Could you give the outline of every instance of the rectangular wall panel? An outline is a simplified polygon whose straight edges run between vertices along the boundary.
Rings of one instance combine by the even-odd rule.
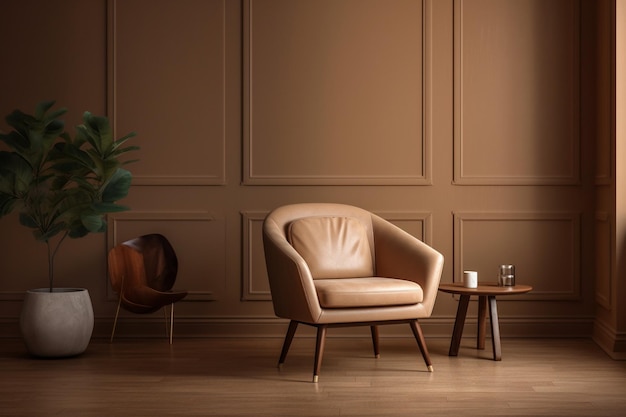
[[[575,213],[517,213],[513,212],[499,213],[484,213],[454,212],[454,282],[462,282],[462,270],[476,270],[479,274],[479,282],[496,283],[500,264],[513,264],[516,268],[516,283],[534,286],[530,294],[516,297],[531,300],[576,300],[580,298],[580,267],[581,263],[580,216]],[[506,299],[515,299],[515,295]]]
[[[243,231],[243,264],[242,293],[241,297],[243,301],[252,301],[257,300],[271,301],[271,296],[264,254],[262,231],[263,221],[269,212],[255,212],[251,211],[242,213]]]
[[[375,214],[387,220],[427,244],[432,245],[432,214],[427,212],[411,212],[389,211],[381,212],[377,211]]]
[[[163,0],[109,0],[109,112],[115,124],[115,132],[118,137],[134,130],[139,134],[132,142],[141,146],[140,161],[133,165],[136,185],[207,185],[225,184],[225,0],[180,0],[175,2]]]
[[[222,293],[225,285],[226,267],[225,223],[223,219],[215,218],[208,213],[196,212],[165,213],[145,212],[125,212],[109,216],[108,225],[108,249],[127,240],[146,234],[157,233],[164,235],[171,243],[178,257],[179,267],[175,288],[186,289],[190,294],[182,301],[212,301],[218,299]],[[106,286],[110,299],[115,299],[109,285]]]
[[[454,183],[459,184],[497,184],[510,185],[579,184],[580,122],[579,2],[568,0],[518,0],[512,1],[490,0],[454,0]]]
[[[430,184],[429,115],[429,28],[427,3],[413,0],[247,0],[244,5],[244,183],[249,184],[284,184],[295,185],[318,184]]]
[[[612,143],[614,126],[615,104],[613,94],[615,87],[614,67],[610,64],[617,44],[614,37],[616,21],[611,9],[615,7],[613,1],[597,1],[593,3],[597,8],[596,26],[597,36],[593,58],[589,64],[593,68],[596,85],[593,91],[593,100],[587,108],[596,118],[593,132],[596,149],[595,156],[596,185],[607,185],[611,183],[615,170],[615,157]]]
[[[608,213],[602,212],[596,213],[595,234],[595,299],[598,304],[608,310],[612,309],[612,288],[613,270],[612,266],[614,261],[612,255],[615,252],[612,250],[613,228]]]

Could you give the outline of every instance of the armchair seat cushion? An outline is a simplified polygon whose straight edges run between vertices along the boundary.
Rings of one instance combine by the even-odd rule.
[[[322,308],[344,308],[377,307],[417,304],[423,302],[423,291],[421,286],[414,282],[402,279],[378,277],[365,277],[361,278],[319,279],[314,280],[316,291]]]

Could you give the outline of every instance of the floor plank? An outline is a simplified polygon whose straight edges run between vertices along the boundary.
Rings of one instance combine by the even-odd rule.
[[[107,341],[94,339],[83,356],[67,359],[36,359],[28,356],[19,340],[5,339],[0,342],[0,416],[224,416],[503,416],[626,416],[626,362],[612,360],[589,339],[503,339],[503,361],[493,362],[490,349],[476,351],[473,338],[463,339],[458,357],[448,357],[449,339],[427,339],[435,373],[428,373],[413,339],[407,338],[381,338],[381,358],[374,359],[370,339],[328,337],[318,384],[312,383],[314,340],[310,338],[295,338],[282,370],[275,367],[283,340],[270,338],[194,339],[176,339],[171,347],[165,339]]]

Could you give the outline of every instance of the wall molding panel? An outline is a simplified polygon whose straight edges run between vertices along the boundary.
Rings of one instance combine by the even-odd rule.
[[[215,301],[219,299],[225,285],[226,275],[225,222],[206,212],[123,212],[108,216],[107,251],[118,244],[135,237],[151,233],[160,233],[167,237],[177,254],[179,265],[178,275],[175,287],[188,290],[188,296],[181,302],[200,301]],[[117,300],[116,295],[112,291],[107,280],[107,294],[109,300]]]
[[[596,74],[597,84],[594,89],[595,100],[588,109],[593,112],[597,120],[595,124],[593,133],[595,141],[595,182],[597,186],[604,185],[611,185],[615,176],[615,168],[616,158],[613,143],[615,136],[615,126],[616,104],[614,94],[616,87],[615,65],[612,63],[614,51],[616,51],[616,39],[614,35],[616,28],[616,19],[613,15],[615,5],[610,1],[605,2],[595,2],[598,9],[597,37],[596,48],[593,63]]]
[[[494,0],[454,0],[454,185],[564,185],[580,183],[580,20],[579,1],[562,1],[520,0],[505,2]]]
[[[111,119],[115,136],[119,137],[135,130],[139,136],[130,140],[141,147],[139,162],[133,164],[134,180],[135,185],[222,185],[226,183],[225,90],[226,30],[225,1],[199,1],[155,2],[148,0],[108,0],[108,113]],[[171,76],[181,72],[181,68],[185,68],[185,76]],[[167,15],[167,25],[161,20]]]
[[[533,286],[533,291],[525,295],[507,297],[508,300],[539,300],[546,301],[569,300],[579,300],[581,296],[580,271],[581,257],[580,214],[572,212],[531,212],[527,213],[513,212],[485,213],[465,212],[454,212],[454,282],[462,282],[462,270],[477,270],[479,274],[479,282],[497,282],[498,264],[514,264],[516,268],[516,282]]]
[[[262,238],[262,228],[263,222],[268,213],[267,211],[248,211],[240,213],[242,217],[243,243],[243,266],[242,289],[241,301],[271,301],[271,296],[266,268]]]
[[[432,216],[432,212],[413,212],[391,211],[377,211],[375,214],[389,221],[429,245],[432,245],[433,225]]]
[[[614,252],[610,249],[613,245],[613,232],[614,228],[608,213],[606,212],[597,212],[595,220],[595,249],[596,253],[595,260],[595,299],[597,304],[608,310],[612,310],[612,283],[614,258],[610,255]]]
[[[308,0],[296,2],[288,1],[245,0],[244,8],[244,185],[432,185],[431,124],[431,18],[430,1],[401,2],[397,1],[365,2],[356,0],[330,1]]]

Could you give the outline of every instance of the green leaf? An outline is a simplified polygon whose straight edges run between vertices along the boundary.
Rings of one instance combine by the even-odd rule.
[[[26,114],[21,111],[16,109],[5,118],[7,124],[14,128],[16,132],[23,136],[26,136],[26,133],[35,122],[37,120],[33,116]]]
[[[54,168],[63,172],[71,172],[74,170],[84,168],[90,171],[94,171],[95,165],[88,153],[71,144],[56,144],[55,150],[61,153],[55,158],[63,162],[54,165]]]
[[[90,214],[86,214],[81,216],[81,221],[85,229],[92,233],[96,233],[102,230],[103,219],[101,214],[92,213]]]
[[[0,134],[0,140],[4,142],[8,145],[10,149],[17,152],[21,152],[28,148],[29,144],[27,139],[22,135],[15,131],[12,131],[7,134]]]
[[[121,199],[127,196],[132,180],[132,176],[130,172],[124,169],[118,168],[109,181],[102,193],[102,202],[113,202]]]
[[[66,113],[69,110],[66,108],[59,108],[61,109],[56,110],[50,114],[47,115],[46,119],[49,120],[54,120],[54,121],[64,123],[59,120],[56,120],[59,117]]]
[[[39,103],[38,103],[35,110],[35,117],[40,120],[44,118],[45,114],[55,103],[55,101],[43,101]]]
[[[33,171],[30,165],[19,154],[2,151],[0,153],[0,190],[16,196],[26,193],[33,180]]]
[[[139,150],[141,148],[138,146],[126,146],[128,147],[120,148],[116,148],[114,152],[113,151],[109,157],[113,157],[117,157],[116,158],[123,154],[127,152]]]
[[[0,218],[12,212],[16,205],[18,200],[10,195],[0,192]]]
[[[81,224],[79,224],[69,229],[68,235],[70,238],[74,238],[74,239],[83,237],[89,234],[89,230],[88,230]]]
[[[38,231],[33,232],[37,240],[43,241],[47,241],[49,240],[64,230],[65,230],[66,226],[63,222],[59,222],[50,226],[43,234]]]
[[[88,112],[84,112],[83,116],[84,126],[85,126],[87,135],[87,140],[101,155],[105,155],[113,145],[113,135],[109,120],[103,116],[95,116]]]
[[[22,225],[29,228],[38,228],[39,224],[37,223],[36,219],[33,218],[33,216],[25,212],[21,212],[19,216],[19,220]]]
[[[137,146],[132,146],[125,148],[120,149],[123,144],[125,144],[125,142],[131,138],[136,136],[138,134],[135,132],[131,132],[115,141],[113,145],[112,150],[117,155],[126,151],[122,149],[132,150],[136,150],[140,148]]]
[[[103,233],[107,231],[107,223],[103,216],[102,220],[101,225],[101,227],[99,231],[98,229],[98,233]]]

